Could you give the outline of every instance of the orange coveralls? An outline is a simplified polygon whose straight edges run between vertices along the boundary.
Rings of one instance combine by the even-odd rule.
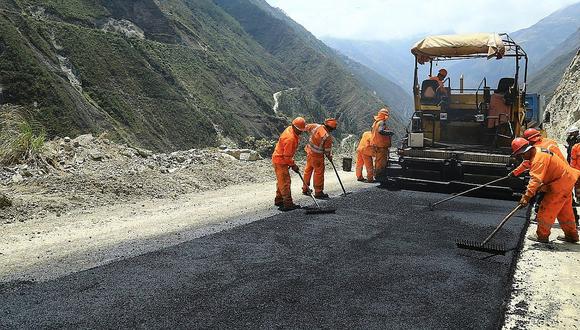
[[[551,139],[547,138],[544,138],[532,145],[535,147],[546,149],[553,153],[567,163],[567,161],[560,149],[557,142]],[[513,171],[514,176],[519,176],[526,171],[530,169],[530,162],[525,160]]]
[[[291,194],[291,180],[289,170],[289,168],[295,165],[294,156],[299,143],[299,136],[294,131],[292,126],[288,126],[281,135],[272,156],[272,160],[277,180],[277,186],[275,202],[276,206],[282,204],[286,207],[294,205]]]
[[[557,218],[561,228],[567,237],[578,241],[578,235],[572,205],[572,191],[580,175],[580,172],[569,166],[566,161],[561,159],[546,149],[536,148],[536,152],[534,156],[530,161],[531,166],[530,171],[531,178],[526,191],[525,195],[529,201],[538,191],[542,187],[546,192],[542,201],[537,216],[538,225],[537,232],[538,239],[548,239],[553,224],[556,218]]]
[[[322,193],[324,188],[325,155],[332,157],[332,137],[326,129],[324,125],[316,124],[306,124],[306,130],[309,134],[309,143],[306,145],[305,150],[307,154],[307,160],[304,172],[304,179],[303,192],[307,193],[309,190],[310,181],[313,173],[314,173],[313,183],[315,194]]]
[[[570,166],[576,169],[580,169],[580,143],[576,143],[572,148],[570,154]]]
[[[388,117],[382,114],[379,116],[375,116],[375,121],[372,127],[372,131],[371,144],[374,148],[375,154],[375,170],[377,175],[381,175],[381,174],[388,165],[389,157],[389,149],[391,146],[391,137],[386,135],[381,134],[381,132],[387,132],[389,131],[386,124]]]
[[[371,131],[364,132],[357,148],[356,174],[357,179],[363,179],[363,173],[362,175],[363,165],[366,169],[367,175],[367,181],[374,181],[374,167],[373,165],[374,149],[371,145],[371,141],[372,135]]]

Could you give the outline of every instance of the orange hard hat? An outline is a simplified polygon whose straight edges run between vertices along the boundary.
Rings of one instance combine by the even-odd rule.
[[[531,142],[537,142],[541,136],[541,132],[534,128],[529,128],[524,131],[523,137],[527,140]]]
[[[302,117],[297,117],[292,121],[292,125],[297,129],[301,131],[305,131],[306,129],[306,122],[304,118]]]
[[[448,73],[446,69],[443,68],[439,70],[439,74],[444,75],[442,76],[446,77]]]
[[[513,151],[512,155],[518,155],[526,152],[530,150],[532,147],[529,141],[524,138],[520,137],[518,137],[513,140],[511,144],[512,150]]]
[[[338,123],[336,119],[334,118],[327,118],[324,123],[325,125],[334,129],[336,129],[338,125]]]

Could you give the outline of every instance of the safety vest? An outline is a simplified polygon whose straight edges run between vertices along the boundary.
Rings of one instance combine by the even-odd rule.
[[[332,138],[323,125],[317,124],[306,125],[309,132],[309,142],[305,148],[307,153],[324,154],[330,154],[332,150]]]

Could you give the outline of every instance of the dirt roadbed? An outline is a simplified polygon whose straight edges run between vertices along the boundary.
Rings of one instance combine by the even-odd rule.
[[[268,182],[229,186],[223,189],[187,194],[177,198],[146,200],[87,209],[73,210],[59,216],[52,214],[48,216],[34,218],[28,221],[0,225],[0,282],[27,281],[44,281],[160,249],[267,217],[280,212],[273,205],[275,181]],[[357,183],[352,172],[340,172],[343,182],[350,191],[364,189],[376,185]],[[333,172],[327,174],[327,193],[336,197],[342,192]],[[300,194],[301,183],[294,179],[292,189],[296,200],[304,205],[313,203],[311,199]]]

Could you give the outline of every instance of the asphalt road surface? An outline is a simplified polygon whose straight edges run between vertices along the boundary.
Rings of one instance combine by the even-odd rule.
[[[0,286],[0,328],[259,328],[349,328],[430,329],[453,328],[488,329],[501,326],[504,302],[509,294],[514,253],[496,256],[456,249],[455,239],[483,240],[499,221],[515,206],[515,202],[467,198],[461,198],[441,206],[435,211],[429,211],[427,204],[447,196],[443,195],[403,191],[393,192],[377,188],[335,199],[327,203],[339,209],[335,215],[306,215],[300,210],[278,215],[162,250],[74,274],[44,283],[20,283]],[[514,249],[518,244],[524,224],[524,212],[520,212],[500,233],[495,241]]]

